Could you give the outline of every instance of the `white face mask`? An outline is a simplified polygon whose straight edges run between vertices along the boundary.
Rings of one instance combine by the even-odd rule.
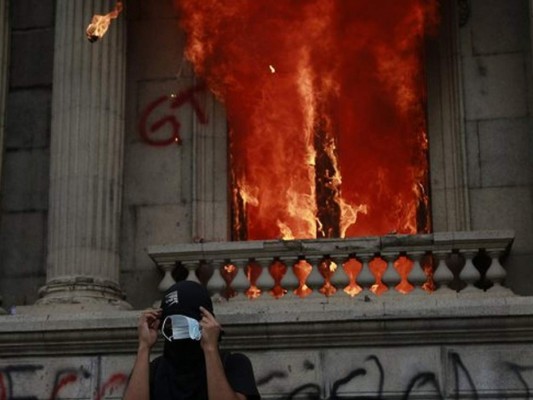
[[[181,315],[168,315],[163,322],[162,328],[161,330],[164,337],[170,342],[174,340],[185,339],[201,340],[201,328],[198,321],[194,319]],[[165,333],[165,327],[170,321],[172,334],[168,337]]]

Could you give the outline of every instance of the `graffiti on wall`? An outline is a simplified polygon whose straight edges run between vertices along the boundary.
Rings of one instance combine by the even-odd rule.
[[[36,378],[36,373],[44,370],[45,366],[37,364],[21,364],[15,365],[0,367],[0,400],[37,400],[46,399],[53,400],[60,399],[64,390],[80,384],[82,380],[96,378],[96,386],[97,388],[92,396],[92,400],[102,400],[109,395],[117,397],[121,396],[127,382],[128,376],[127,374],[120,372],[113,373],[107,377],[103,378],[99,377],[93,377],[89,371],[83,367],[73,368],[62,368],[57,370],[53,375],[53,383],[48,393],[39,393],[39,392],[28,394],[29,387],[37,390],[33,382]],[[24,387],[17,387],[15,380],[19,381],[22,379],[25,383]]]
[[[421,397],[417,391],[423,390],[427,393],[431,393],[433,399],[461,399],[466,395],[471,399],[477,400],[482,398],[469,370],[465,365],[458,353],[450,352],[449,359],[452,371],[452,388],[449,394],[440,384],[437,374],[431,371],[417,372],[406,381],[401,396],[402,400],[407,400]],[[358,395],[356,400],[384,400],[388,398],[385,391],[386,371],[377,355],[370,355],[365,360],[370,367],[356,367],[345,375],[334,380],[327,390],[319,384],[312,382],[300,385],[289,392],[283,399],[288,400],[302,399],[313,400],[336,400],[352,398],[347,396],[342,389],[349,384],[357,384],[357,379],[367,376],[372,368],[377,370],[377,377],[372,396]],[[533,371],[533,366],[525,366],[510,362],[503,362],[502,367],[516,377],[523,387],[519,392],[514,391],[513,397],[527,400],[531,399],[531,385],[525,377],[524,372]],[[257,381],[259,388],[277,379],[290,380],[290,375],[284,371],[272,371]]]
[[[186,105],[190,105],[193,112],[200,124],[207,124],[208,121],[206,113],[196,96],[207,89],[204,83],[199,83],[188,88],[174,95],[163,95],[150,102],[144,109],[141,114],[139,122],[139,133],[142,140],[149,145],[154,146],[167,146],[173,144],[181,144],[182,140],[180,131],[181,124],[177,116],[177,111],[182,107]]]
[[[129,376],[124,371],[116,371],[100,377],[101,367],[95,368],[93,373],[84,367],[63,367],[54,369],[41,364],[29,364],[0,365],[0,400],[58,400],[64,398],[100,400],[122,397]],[[370,391],[372,395],[360,394],[354,398],[361,400],[385,400],[392,395],[385,390],[387,378],[391,379],[394,372],[388,372],[378,356],[371,355],[366,358],[364,366],[357,366],[342,376],[335,377],[327,388],[315,382],[294,385],[291,381],[291,374],[285,371],[275,370],[267,372],[256,381],[260,391],[265,390],[266,385],[275,382],[283,389],[277,398],[285,400],[305,399],[310,400],[334,400],[347,399],[350,386],[356,387],[364,377],[371,378],[374,386]],[[483,399],[482,392],[488,390],[494,392],[497,388],[485,388],[476,383],[471,373],[458,353],[450,352],[449,357],[450,384],[446,388],[441,386],[438,375],[432,371],[417,372],[405,380],[401,394],[395,393],[391,396],[405,400],[420,398],[421,393],[427,393],[434,399],[460,399],[466,396],[471,399]],[[533,381],[528,380],[528,373],[533,371],[533,365],[520,365],[513,362],[501,361],[501,367],[519,383],[520,389],[513,388],[513,397],[527,400],[532,399],[531,394]],[[307,360],[303,367],[310,370],[317,367]],[[100,364],[101,360],[97,357],[96,362]],[[43,372],[48,377],[43,380]],[[42,387],[48,388],[44,394]],[[499,388],[504,393],[507,388]],[[129,360],[126,367],[131,367]]]

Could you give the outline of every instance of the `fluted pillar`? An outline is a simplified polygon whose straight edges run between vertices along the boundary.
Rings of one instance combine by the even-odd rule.
[[[3,164],[2,159],[4,144],[5,116],[5,101],[7,92],[8,72],[8,59],[9,39],[8,16],[8,5],[7,0],[0,0],[0,184],[2,177],[2,166]],[[0,308],[0,314],[4,314],[6,311]],[[2,300],[1,293],[0,295],[0,305]]]
[[[125,59],[126,45],[124,16],[114,19],[106,35],[95,43],[88,42],[84,31],[94,14],[105,14],[112,10],[116,2],[107,0],[56,0],[56,10],[51,142],[50,155],[50,178],[47,269],[46,286],[41,289],[39,303],[94,303],[128,308],[119,285],[119,227],[121,204],[121,184],[123,152],[125,85]]]

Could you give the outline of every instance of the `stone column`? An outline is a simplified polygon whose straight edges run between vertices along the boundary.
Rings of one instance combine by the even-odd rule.
[[[228,217],[227,160],[228,156],[227,149],[227,126],[223,107],[210,92],[206,92],[196,97],[206,114],[208,123],[202,123],[194,118],[194,133],[192,137],[193,149],[193,169],[192,236],[195,240],[212,241],[229,241],[228,227],[229,215]]]
[[[529,0],[529,16],[530,38],[530,48],[529,46],[530,58],[529,63],[527,63],[528,69],[529,77],[533,76],[533,0]],[[530,107],[533,107],[533,83],[530,78],[529,83],[530,90],[529,91],[529,101]],[[531,111],[530,114],[531,116]]]
[[[50,181],[48,227],[48,245],[46,286],[41,289],[39,304],[53,303],[110,305],[129,309],[119,285],[119,227],[121,204],[125,94],[125,15],[113,20],[105,37],[93,43],[88,41],[84,30],[91,21],[93,14],[106,14],[114,8],[116,2],[109,0],[56,0],[56,10],[51,140],[50,157]]]
[[[3,163],[2,158],[4,150],[4,135],[6,115],[5,110],[5,103],[8,85],[8,64],[9,35],[8,18],[8,7],[7,0],[0,0],[0,184],[2,177],[2,167]],[[6,312],[0,307],[0,314],[4,314]],[[0,305],[2,301],[2,298],[0,294]]]

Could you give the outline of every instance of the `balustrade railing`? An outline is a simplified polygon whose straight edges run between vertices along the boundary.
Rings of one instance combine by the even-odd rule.
[[[229,300],[236,297],[254,299],[277,299],[293,297],[305,298],[309,296],[373,296],[447,294],[467,295],[472,294],[508,295],[513,293],[505,286],[506,271],[500,262],[510,250],[514,236],[513,231],[476,231],[472,232],[450,232],[415,235],[392,235],[372,237],[340,239],[247,241],[243,242],[215,242],[154,246],[148,247],[148,253],[164,275],[159,287],[162,292],[176,280],[186,279],[198,281],[205,285],[215,296],[219,295]]]

